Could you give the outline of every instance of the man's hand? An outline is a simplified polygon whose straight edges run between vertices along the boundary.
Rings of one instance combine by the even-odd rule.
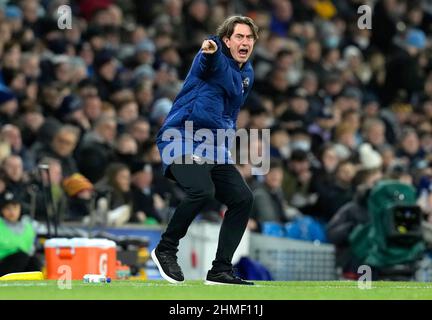
[[[212,40],[204,40],[201,48],[203,53],[208,54],[212,54],[216,52],[218,48],[216,43]]]

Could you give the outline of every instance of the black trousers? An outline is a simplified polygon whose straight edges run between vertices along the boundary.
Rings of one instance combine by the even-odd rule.
[[[215,259],[212,263],[212,270],[217,272],[228,271],[232,269],[232,257],[240,242],[246,228],[253,203],[253,195],[250,189],[234,165],[230,164],[199,164],[195,162],[191,164],[171,164],[168,169],[177,182],[186,193],[186,197],[177,207],[164,233],[158,246],[158,250],[163,251],[167,250],[177,252],[180,239],[186,235],[188,228],[196,216],[209,199],[215,198],[228,207],[223,220],[219,235],[218,246]]]
[[[38,258],[34,256],[30,256],[23,252],[20,251],[16,253],[8,256],[1,260],[0,261],[0,276],[10,273],[18,272],[41,271],[41,263]]]

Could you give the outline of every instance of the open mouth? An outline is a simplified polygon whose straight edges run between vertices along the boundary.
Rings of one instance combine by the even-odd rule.
[[[241,48],[240,50],[239,48],[239,53],[240,57],[247,57],[247,55],[249,51],[249,50],[245,48]]]

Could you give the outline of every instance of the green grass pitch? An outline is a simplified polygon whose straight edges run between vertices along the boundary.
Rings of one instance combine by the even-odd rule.
[[[13,300],[17,299],[36,300],[54,300],[58,299],[65,300],[137,300],[221,300],[315,300],[319,299],[338,300],[355,300],[360,299],[364,300],[389,299],[393,300],[424,299],[432,299],[432,284],[415,282],[372,282],[372,289],[359,289],[355,281],[312,281],[290,282],[263,282],[257,281],[255,286],[205,286],[202,281],[186,281],[182,284],[174,285],[164,281],[126,281],[114,281],[108,284],[88,284],[81,281],[73,281],[70,289],[60,289],[56,281],[0,281],[0,300]]]

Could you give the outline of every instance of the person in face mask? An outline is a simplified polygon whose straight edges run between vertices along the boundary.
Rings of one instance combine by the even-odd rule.
[[[371,42],[371,31],[368,29],[359,29],[356,24],[352,26],[351,31],[352,36],[348,38],[346,42],[342,45],[343,49],[349,46],[354,46],[358,48],[361,52],[361,54],[365,57],[370,57],[368,56],[372,53]]]
[[[325,47],[328,49],[333,49],[338,48],[341,40],[339,35],[335,34],[332,34],[325,38],[324,43]]]
[[[285,160],[289,158],[291,154],[290,142],[290,138],[286,130],[278,126],[276,126],[271,129],[270,146],[270,156],[279,159]]]
[[[94,187],[92,183],[84,176],[78,173],[76,173],[64,179],[63,184],[64,189],[68,197],[68,208],[67,213],[65,219],[71,221],[80,221],[86,216],[90,215],[91,207],[91,201],[93,197],[94,191]]]
[[[292,142],[290,145],[291,146],[291,150],[299,150],[307,152],[310,150],[311,144],[310,146],[310,141],[307,139],[303,140],[302,138],[301,140],[297,140]]]
[[[300,128],[292,131],[290,133],[291,140],[290,144],[290,148],[292,151],[296,150],[300,150],[305,152],[309,152],[311,149],[311,138],[309,134],[308,134],[306,130]]]
[[[406,94],[406,101],[409,101],[414,93],[422,91],[424,83],[424,77],[421,71],[420,58],[426,48],[427,42],[426,34],[421,29],[409,29],[404,35],[399,48],[392,51],[391,55],[386,60],[390,62],[386,66],[386,78],[384,88],[383,105],[388,105],[395,101],[398,97],[394,94],[405,90]]]
[[[340,33],[338,29],[334,23],[329,23],[327,22],[322,24],[321,29],[321,38],[326,49],[331,49],[338,48],[341,43],[341,38]]]

